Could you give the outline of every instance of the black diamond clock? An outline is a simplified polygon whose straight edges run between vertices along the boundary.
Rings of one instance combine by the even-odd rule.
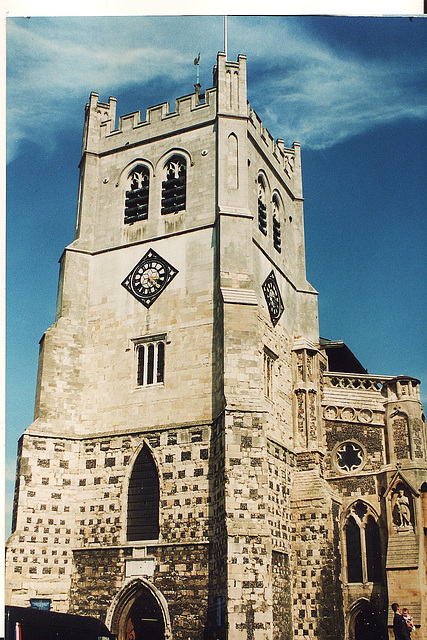
[[[274,272],[273,270],[271,272],[263,283],[262,287],[272,322],[274,326],[277,324],[284,310],[284,307]]]
[[[149,250],[128,275],[121,284],[129,292],[140,302],[147,308],[151,306],[176,275],[179,272],[163,258],[153,250]]]

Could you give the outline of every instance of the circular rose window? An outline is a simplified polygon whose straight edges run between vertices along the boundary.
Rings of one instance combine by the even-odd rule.
[[[364,461],[364,453],[361,446],[354,442],[345,442],[338,446],[335,452],[335,460],[338,467],[341,471],[347,473],[355,471],[363,465]]]

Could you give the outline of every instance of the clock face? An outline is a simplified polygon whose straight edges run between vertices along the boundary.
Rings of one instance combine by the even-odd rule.
[[[125,279],[122,284],[133,296],[145,306],[149,308],[178,272],[175,268],[153,250],[151,248],[136,266],[132,270]]]
[[[284,310],[284,307],[274,272],[272,270],[271,272],[264,282],[262,286],[270,315],[272,323],[275,326],[279,320]]]

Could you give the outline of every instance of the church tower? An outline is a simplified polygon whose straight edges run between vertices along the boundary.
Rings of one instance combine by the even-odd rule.
[[[273,139],[247,102],[245,55],[232,62],[219,52],[211,89],[177,98],[173,112],[166,103],[116,119],[116,99],[104,103],[92,92],[85,115],[75,238],[61,256],[56,322],[41,339],[35,418],[20,440],[13,528],[7,555],[7,602],[27,607],[32,599],[49,600],[52,610],[100,617],[118,640],[148,637],[152,640],[281,640],[316,636],[323,640],[344,639],[345,598],[342,589],[340,532],[342,500],[339,483],[327,482],[328,428],[337,433],[330,405],[349,402],[334,391],[335,379],[327,375],[331,346],[319,341],[316,290],[306,281],[300,146]],[[370,401],[380,406],[378,386]]]

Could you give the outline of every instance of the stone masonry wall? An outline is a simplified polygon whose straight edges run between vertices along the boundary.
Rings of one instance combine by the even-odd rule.
[[[274,551],[273,550],[271,567],[272,571],[273,591],[273,640],[291,640],[293,636],[292,611],[292,579],[290,566],[289,555]]]
[[[13,603],[27,605],[31,597],[52,597],[54,610],[65,611],[69,608],[67,601],[73,564],[71,550],[81,547],[117,546],[126,542],[127,486],[135,457],[143,444],[148,443],[160,471],[160,537],[163,542],[176,543],[208,540],[210,527],[209,465],[210,425],[194,425],[158,432],[89,439],[82,441],[24,436],[18,476],[20,507],[16,522],[16,531],[9,540],[8,569],[14,578],[10,593]]]
[[[166,599],[172,628],[173,638],[177,640],[203,640],[207,626],[208,610],[208,545],[178,544],[174,546],[148,546],[147,555],[154,558],[156,566],[150,581],[160,590]],[[98,548],[74,551],[76,570],[71,587],[71,611],[77,614],[94,616],[104,620],[114,597],[126,583],[125,572],[125,560],[132,557],[132,548]]]
[[[51,598],[53,610],[65,612],[68,607],[68,592],[72,570],[72,555],[71,550],[75,543],[75,526],[76,522],[75,499],[75,491],[78,483],[76,462],[79,458],[79,443],[65,438],[40,437],[24,435],[21,439],[16,484],[20,507],[14,517],[14,531],[8,541],[6,595],[7,601],[20,606],[28,606],[30,597]]]
[[[292,512],[293,524],[292,530],[293,616],[294,638],[317,637],[321,640],[339,640],[344,637],[344,625],[342,593],[340,579],[341,567],[339,537],[339,504],[331,498],[325,482],[311,471],[297,473],[293,488]]]

